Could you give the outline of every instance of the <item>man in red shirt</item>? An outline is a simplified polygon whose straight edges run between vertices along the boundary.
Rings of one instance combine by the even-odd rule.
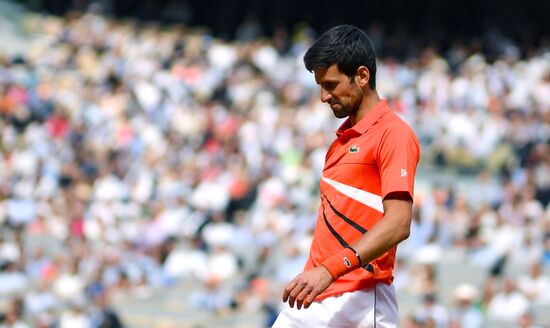
[[[337,137],[328,150],[320,183],[321,203],[309,257],[303,272],[293,279],[284,289],[283,300],[291,306],[280,313],[273,327],[396,327],[398,323],[396,296],[393,286],[393,270],[397,244],[409,237],[415,174],[420,155],[419,143],[412,129],[389,109],[386,100],[381,100],[376,90],[376,54],[369,37],[357,27],[340,24],[321,35],[304,55],[305,68],[314,73],[315,79],[321,90],[321,101],[329,104],[336,118],[347,118],[336,133]]]

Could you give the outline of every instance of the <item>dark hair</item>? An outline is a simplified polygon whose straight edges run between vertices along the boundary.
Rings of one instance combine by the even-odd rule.
[[[325,32],[315,40],[314,44],[309,48],[304,57],[304,63],[306,68],[310,71],[321,68],[323,69],[335,64],[341,72],[352,78],[356,73],[359,66],[366,66],[370,72],[369,86],[373,91],[376,87],[376,53],[371,41],[365,32],[356,27],[349,25],[338,25]]]

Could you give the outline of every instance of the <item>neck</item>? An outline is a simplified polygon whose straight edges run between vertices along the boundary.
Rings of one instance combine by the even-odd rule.
[[[349,116],[350,122],[352,126],[358,122],[378,104],[381,100],[376,90],[372,91],[369,91],[367,96],[363,97],[361,102],[358,108],[354,113]]]

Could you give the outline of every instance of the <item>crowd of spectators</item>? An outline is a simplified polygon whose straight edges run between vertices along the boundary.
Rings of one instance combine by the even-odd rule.
[[[240,41],[223,41],[203,31],[179,26],[111,19],[90,13],[62,18],[30,14],[23,23],[30,38],[27,52],[14,56],[0,55],[0,293],[2,308],[1,327],[122,327],[124,321],[111,304],[122,298],[149,298],[157,292],[187,282],[197,286],[190,295],[181,295],[190,305],[215,313],[237,311],[265,311],[267,326],[280,309],[282,288],[305,264],[318,206],[318,182],[327,148],[339,123],[323,103],[312,75],[303,68],[302,56],[316,33],[305,25],[291,32],[279,28],[271,37]],[[550,304],[550,247],[550,40],[543,39],[527,51],[495,32],[482,42],[455,42],[444,50],[430,45],[410,45],[404,53],[394,46],[399,43],[375,26],[368,31],[380,52],[377,75],[379,92],[415,130],[423,146],[411,237],[400,247],[396,276],[397,293],[409,293],[423,300],[410,312],[402,313],[405,327],[482,327],[487,320],[499,320],[528,327],[533,318],[532,306]],[[455,250],[487,276],[479,286],[466,282],[455,287],[452,303],[442,301],[442,287],[438,281],[437,262]],[[438,172],[455,180],[441,184],[433,179]]]

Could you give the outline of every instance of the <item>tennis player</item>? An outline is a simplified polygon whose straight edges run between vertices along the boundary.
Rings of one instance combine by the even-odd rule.
[[[396,327],[398,323],[398,311],[395,292],[392,282],[397,245],[409,236],[412,212],[415,173],[420,156],[419,142],[412,129],[392,111],[376,91],[376,54],[370,39],[362,30],[350,25],[339,25],[322,34],[307,51],[304,57],[305,67],[313,73],[320,90],[321,101],[328,104],[337,118],[347,118],[336,132],[336,138],[328,149],[320,183],[320,206],[309,257],[303,272],[294,278],[284,289],[283,299],[289,306],[280,313],[273,327],[379,327]]]

